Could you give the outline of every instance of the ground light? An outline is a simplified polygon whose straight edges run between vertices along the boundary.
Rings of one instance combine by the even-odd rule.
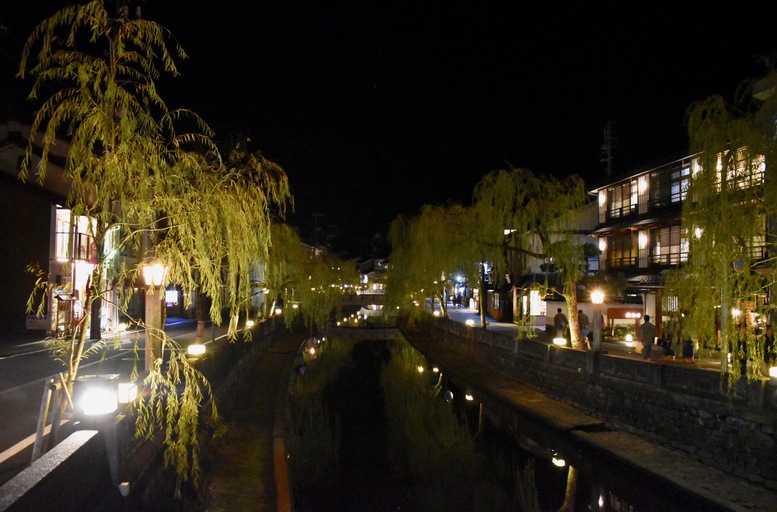
[[[559,346],[564,346],[567,344],[567,340],[565,338],[561,337],[555,337],[557,338],[553,338],[553,344]]]
[[[106,374],[104,375],[86,375],[77,378],[74,384],[73,399],[76,414],[86,416],[101,416],[115,412],[118,408],[119,401],[118,382],[119,374]]]
[[[118,401],[121,404],[128,404],[134,401],[137,397],[137,384],[133,382],[119,382],[117,391]]]
[[[206,346],[203,344],[192,344],[187,347],[187,355],[194,357],[198,357],[206,353]]]

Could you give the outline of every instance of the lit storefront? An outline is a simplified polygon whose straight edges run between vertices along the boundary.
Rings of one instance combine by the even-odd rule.
[[[53,284],[50,297],[50,312],[48,320],[48,328],[52,333],[61,334],[70,333],[84,316],[84,300],[89,279],[99,258],[97,245],[90,234],[94,231],[91,225],[94,221],[84,216],[72,216],[70,209],[56,205],[54,209],[54,232],[52,236],[52,256],[49,267],[50,279]],[[100,313],[101,330],[110,330],[117,323],[115,307],[103,306]],[[107,247],[113,246],[110,232],[105,242]],[[92,326],[86,325],[87,330]]]

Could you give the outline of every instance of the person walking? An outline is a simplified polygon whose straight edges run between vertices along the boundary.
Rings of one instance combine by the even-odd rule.
[[[556,337],[565,337],[565,329],[568,323],[567,317],[562,313],[562,309],[558,307],[557,312],[554,318],[554,325],[556,332]]]
[[[656,326],[650,322],[650,315],[644,315],[644,322],[640,328],[638,334],[638,338],[643,346],[642,351],[643,359],[649,359],[656,336]]]

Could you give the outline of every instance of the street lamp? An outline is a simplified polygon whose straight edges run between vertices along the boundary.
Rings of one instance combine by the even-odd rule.
[[[598,289],[591,292],[591,300],[593,304],[593,350],[597,351],[600,350],[601,332],[602,321],[601,314],[601,306],[604,300],[604,292]]]
[[[85,416],[100,416],[104,417],[115,412],[118,408],[119,401],[118,390],[118,374],[107,374],[103,375],[91,375],[79,376],[74,384],[73,396],[74,410],[76,415],[80,417]]]
[[[149,373],[155,360],[162,356],[162,338],[161,334],[163,331],[162,300],[164,296],[164,286],[168,268],[157,261],[153,261],[142,266],[143,275],[147,286],[146,292],[145,311],[146,339],[144,355],[144,364],[145,372]]]

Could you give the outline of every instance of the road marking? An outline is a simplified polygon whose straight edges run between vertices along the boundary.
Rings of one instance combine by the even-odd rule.
[[[7,449],[0,454],[0,465],[34,443],[36,438],[37,434],[31,434],[31,435]],[[47,425],[44,429],[44,436],[49,434],[51,429],[51,425]],[[66,424],[71,420],[61,420],[60,427]]]

